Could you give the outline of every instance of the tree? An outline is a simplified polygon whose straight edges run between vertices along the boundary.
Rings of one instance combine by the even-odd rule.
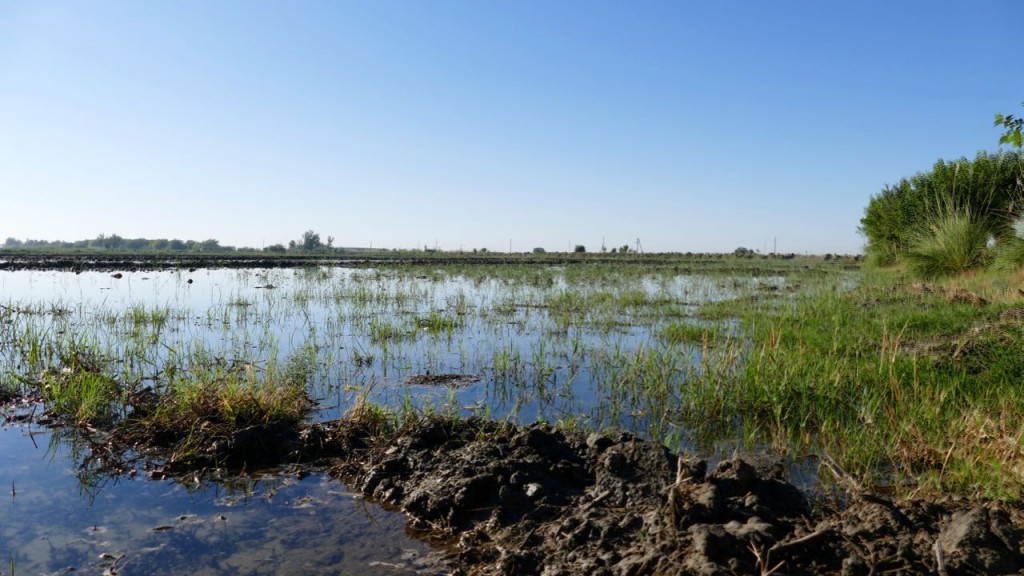
[[[1012,114],[1008,115],[997,113],[995,116],[994,126],[1003,126],[1006,130],[1001,136],[999,140],[1000,144],[1010,144],[1019,149],[1024,148],[1024,118],[1016,117]]]
[[[574,252],[577,253],[585,253],[586,249],[585,245],[576,245],[574,248]]]
[[[301,238],[298,244],[301,249],[305,251],[313,251],[323,247],[324,246],[320,238],[320,235],[311,229],[303,233]]]

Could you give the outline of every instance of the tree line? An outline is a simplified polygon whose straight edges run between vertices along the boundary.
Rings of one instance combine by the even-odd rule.
[[[96,238],[72,241],[7,238],[2,247],[6,249],[18,249],[62,251],[113,251],[136,252],[237,252],[296,253],[321,252],[341,250],[334,248],[334,236],[328,236],[326,242],[322,240],[320,234],[312,230],[307,230],[299,239],[289,241],[287,245],[278,243],[261,248],[249,247],[238,247],[221,244],[219,240],[211,238],[203,241],[159,238],[151,239],[142,237],[134,238],[126,238],[116,234],[100,234]]]

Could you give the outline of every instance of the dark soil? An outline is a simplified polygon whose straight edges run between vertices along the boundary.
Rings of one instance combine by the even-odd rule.
[[[398,432],[388,431],[386,422],[349,417],[328,424],[251,426],[227,434],[193,435],[186,441],[196,449],[183,458],[179,439],[151,437],[141,446],[137,436],[89,429],[79,430],[91,460],[80,465],[89,473],[134,474],[140,470],[154,477],[225,478],[234,470],[248,470],[290,464],[293,470],[332,468],[334,474],[371,500],[406,513],[411,530],[448,551],[442,563],[462,575],[554,575],[901,574],[1024,574],[1024,507],[1019,503],[980,502],[953,498],[890,499],[871,494],[849,494],[838,507],[811,501],[786,479],[783,462],[761,455],[748,455],[710,465],[704,460],[679,458],[664,447],[627,433],[585,435],[544,425],[518,426],[476,418],[465,420],[432,418]]]
[[[405,383],[409,385],[457,387],[467,386],[478,382],[482,379],[479,375],[469,374],[432,374],[428,373],[410,376],[405,379]]]
[[[1020,505],[943,500],[901,500],[853,495],[840,510],[814,509],[804,495],[785,479],[783,463],[760,456],[737,457],[710,468],[705,461],[680,459],[661,446],[626,433],[584,436],[539,425],[517,427],[479,420],[454,422],[435,419],[390,439],[376,438],[351,422],[337,422],[325,436],[341,451],[336,474],[367,497],[406,512],[411,526],[449,546],[452,563],[460,574],[591,574],[624,575],[655,574],[1019,574],[1024,568],[1024,512]]]
[[[699,273],[706,270],[707,263],[714,262],[716,271],[726,273],[787,275],[790,270],[770,264],[780,258],[761,257],[763,267],[754,265],[744,259],[734,263],[731,256],[710,254],[700,255],[660,254],[638,255],[579,254],[557,253],[544,254],[458,253],[439,253],[418,255],[414,253],[354,252],[337,254],[265,255],[254,253],[144,253],[112,252],[76,253],[11,251],[0,249],[0,271],[28,270],[136,272],[140,271],[263,268],[296,268],[312,266],[332,266],[361,267],[395,265],[452,265],[473,264],[496,265],[562,265],[582,263],[611,263],[618,265],[666,266],[681,274]],[[851,270],[860,268],[855,258],[828,260],[828,266],[837,269]]]

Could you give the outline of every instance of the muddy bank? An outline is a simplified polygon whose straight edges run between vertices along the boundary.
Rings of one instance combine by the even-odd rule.
[[[179,477],[191,481],[226,479],[238,472],[288,464],[292,471],[331,469],[332,473],[368,499],[406,514],[412,532],[446,550],[435,566],[454,566],[454,575],[554,575],[901,574],[1019,574],[1024,568],[1024,508],[1018,503],[994,503],[945,498],[892,499],[872,494],[851,494],[839,508],[810,500],[786,479],[783,462],[761,455],[746,455],[712,465],[703,460],[679,458],[662,446],[627,433],[587,434],[563,431],[544,425],[518,426],[479,419],[428,419],[395,432],[386,418],[348,418],[325,424],[251,426],[229,432],[205,432],[202,426],[186,438],[142,437],[120,431],[78,430],[89,446],[80,470],[114,475],[144,473],[155,478]]]
[[[516,427],[478,420],[428,422],[388,440],[377,438],[352,422],[336,422],[327,435],[340,453],[335,473],[369,498],[405,511],[411,526],[452,547],[450,555],[460,574],[595,574],[618,575],[661,574],[1018,574],[1024,567],[1024,513],[1019,505],[975,503],[952,500],[892,500],[871,495],[852,497],[842,510],[813,509],[806,497],[785,479],[782,464],[763,457],[734,458],[710,468],[705,461],[680,459],[662,447],[629,434],[599,435],[568,434],[545,426]]]
[[[8,252],[0,251],[0,271],[28,270],[82,272],[88,271],[133,272],[171,270],[219,269],[294,268],[317,266],[366,267],[393,265],[419,265],[448,266],[473,264],[482,265],[562,265],[582,263],[649,266],[671,266],[679,274],[698,274],[706,271],[708,263],[714,262],[714,271],[721,273],[787,275],[789,268],[768,265],[732,264],[732,257],[712,254],[687,256],[675,254],[628,255],[582,254],[444,254],[424,255],[380,253],[300,256],[295,255],[223,254],[187,254],[111,253],[77,254]],[[852,257],[843,261],[835,259],[821,261],[836,269],[854,270],[860,267]],[[817,261],[816,256],[807,259]]]

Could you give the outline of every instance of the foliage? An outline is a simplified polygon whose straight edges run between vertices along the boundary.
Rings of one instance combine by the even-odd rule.
[[[952,161],[939,160],[929,172],[920,172],[893,185],[886,185],[879,194],[871,198],[861,222],[860,232],[868,239],[867,252],[873,263],[884,265],[892,264],[901,259],[914,243],[920,243],[921,222],[935,223],[935,216],[948,209],[967,210],[993,238],[1001,240],[1011,234],[1008,217],[1020,210],[1020,200],[1024,195],[1024,184],[1019,177],[1021,152],[986,153],[980,151],[973,160],[962,158]]]
[[[910,271],[920,277],[929,279],[956,275],[981,266],[984,261],[989,234],[986,224],[968,209],[950,209],[941,212],[932,218],[925,227],[917,230],[912,234],[910,245],[905,255]]]
[[[1024,118],[1016,117],[1012,114],[1008,115],[997,113],[995,116],[994,126],[1002,126],[1006,130],[1000,137],[1000,144],[1010,144],[1020,150],[1024,145]]]

